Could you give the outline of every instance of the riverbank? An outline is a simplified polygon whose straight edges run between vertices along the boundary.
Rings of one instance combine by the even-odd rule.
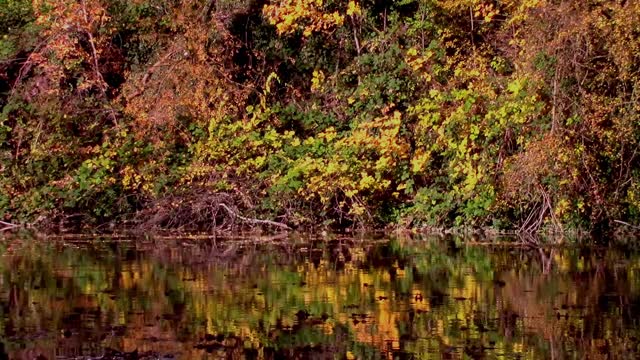
[[[11,0],[0,16],[0,221],[46,228],[113,228],[128,224],[146,231],[157,229],[220,229],[269,221],[274,227],[346,229],[464,227],[537,233],[540,229],[585,229],[599,234],[640,222],[640,37],[633,34],[640,26],[640,6],[637,2],[531,1],[468,1],[454,0],[375,2],[343,0],[305,1],[294,7],[292,1],[236,1]]]

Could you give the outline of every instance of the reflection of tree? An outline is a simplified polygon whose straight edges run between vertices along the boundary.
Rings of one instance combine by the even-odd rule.
[[[605,351],[632,351],[637,333],[633,312],[640,296],[634,279],[640,264],[635,257],[599,249],[576,250],[555,248],[543,249],[466,247],[458,238],[441,241],[392,240],[373,243],[347,239],[312,241],[195,239],[186,237],[181,239],[83,243],[66,241],[41,244],[26,242],[13,244],[0,260],[0,306],[0,336],[11,339],[7,350],[14,353],[18,342],[25,342],[51,356],[56,347],[69,356],[86,355],[88,343],[97,354],[106,347],[128,351],[181,352],[197,358],[205,351],[239,356],[252,349],[263,355],[304,358],[310,353],[368,358],[406,354],[425,359],[443,356],[493,357],[497,354],[518,354],[523,358],[560,358],[571,349],[580,356]]]

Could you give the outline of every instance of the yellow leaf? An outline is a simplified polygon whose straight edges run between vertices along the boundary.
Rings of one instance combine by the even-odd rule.
[[[354,1],[350,1],[348,4],[347,15],[352,16],[361,14],[361,11],[359,5]]]

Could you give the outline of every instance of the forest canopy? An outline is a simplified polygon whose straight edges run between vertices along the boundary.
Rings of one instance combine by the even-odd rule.
[[[232,218],[268,219],[293,226],[464,226],[535,231],[544,228],[608,229],[615,221],[640,223],[640,93],[640,2],[623,0],[12,0],[0,0],[0,220],[52,225],[76,222],[89,226],[130,221],[145,228],[199,229],[230,226]]]

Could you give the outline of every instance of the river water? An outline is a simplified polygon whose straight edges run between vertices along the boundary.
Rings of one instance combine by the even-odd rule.
[[[90,238],[38,239],[14,236],[0,240],[0,359],[432,359],[583,359],[640,358],[640,253],[623,246],[548,247],[472,244],[460,238],[342,238],[310,240],[254,238],[236,239],[186,238],[160,239]]]

